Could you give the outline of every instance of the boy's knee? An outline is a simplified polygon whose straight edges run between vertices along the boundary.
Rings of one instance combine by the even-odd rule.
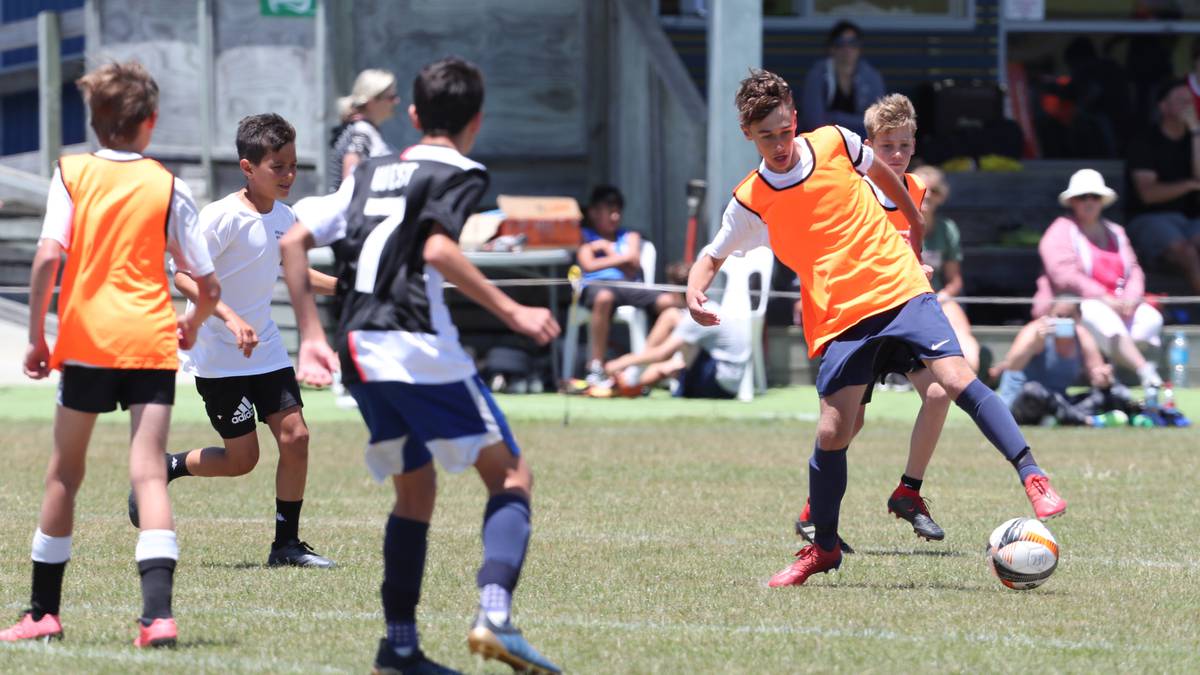
[[[935,383],[926,390],[925,397],[925,405],[948,408],[952,401],[951,397],[943,387]]]
[[[611,308],[615,301],[615,295],[610,289],[604,288],[597,291],[593,299],[593,309],[604,308]]]
[[[281,454],[285,454],[290,458],[307,460],[310,435],[306,424],[300,423],[281,430],[278,441]]]
[[[230,456],[231,461],[229,467],[231,476],[240,476],[250,473],[256,466],[259,460],[259,451],[257,447],[252,448]]]
[[[824,418],[818,423],[817,436],[817,446],[824,450],[831,450],[840,449],[848,446],[856,433],[856,424],[852,422],[848,424],[839,418]]]

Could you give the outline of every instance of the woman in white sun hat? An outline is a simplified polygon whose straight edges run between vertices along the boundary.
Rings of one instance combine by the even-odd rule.
[[[1059,196],[1059,203],[1069,210],[1049,226],[1038,245],[1045,273],[1038,279],[1033,311],[1035,317],[1045,316],[1056,296],[1071,295],[1081,297],[1080,309],[1083,323],[1098,336],[1101,350],[1118,363],[1136,371],[1144,386],[1159,386],[1162,382],[1154,363],[1147,360],[1139,350],[1138,344],[1160,347],[1163,316],[1144,300],[1145,277],[1123,227],[1102,217],[1102,210],[1116,201],[1118,194],[1106,185],[1102,175],[1093,169],[1082,169],[1072,175],[1067,188]]]

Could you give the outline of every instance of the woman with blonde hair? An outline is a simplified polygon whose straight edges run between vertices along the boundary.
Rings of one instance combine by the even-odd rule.
[[[1160,347],[1163,316],[1144,299],[1145,276],[1123,227],[1103,218],[1103,209],[1116,201],[1117,193],[1105,184],[1103,176],[1094,169],[1081,169],[1071,176],[1068,187],[1059,196],[1059,203],[1069,211],[1049,225],[1038,246],[1045,273],[1038,279],[1033,309],[1034,318],[1046,315],[1056,295],[1068,294],[1081,297],[1080,308],[1083,323],[1097,336],[1101,350],[1120,364],[1136,371],[1143,386],[1159,386],[1162,382],[1154,363],[1143,356],[1136,343]]]
[[[337,104],[341,123],[332,130],[330,164],[328,173],[329,192],[336,191],[343,179],[351,173],[356,165],[367,158],[391,153],[393,149],[383,138],[378,128],[381,123],[390,118],[399,102],[394,74],[387,70],[368,69],[359,73],[350,94],[339,98]]]

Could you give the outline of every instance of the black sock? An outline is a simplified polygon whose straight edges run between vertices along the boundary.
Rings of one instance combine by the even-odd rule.
[[[809,463],[810,468],[809,473],[810,514],[815,530],[814,541],[822,550],[831,551],[838,547],[839,541],[837,531],[840,512],[840,504],[847,486],[847,448],[831,451],[827,451],[815,446],[814,451]]]
[[[392,515],[387,522],[384,544],[384,579],[381,589],[382,601],[385,619],[388,624],[415,622],[415,610],[419,600],[426,558],[429,524]]]
[[[31,608],[34,620],[39,620],[46,614],[58,615],[60,611],[61,596],[63,580],[66,562],[58,563],[46,563],[33,561]]]
[[[141,586],[143,598],[143,610],[141,620],[144,625],[149,625],[155,619],[172,618],[171,601],[173,585],[173,576],[177,561],[169,558],[153,558],[137,562],[141,580]]]
[[[276,527],[274,544],[281,545],[294,540],[298,540],[298,533],[299,521],[303,500],[293,501],[285,501],[277,499],[276,504],[277,510],[275,520]]]
[[[919,492],[924,480],[913,478],[904,473],[899,481],[901,485],[916,492]]]
[[[167,466],[167,479],[168,483],[180,477],[192,475],[188,469],[186,463],[186,457],[189,453],[189,451],[173,454],[168,453],[166,458]]]
[[[1020,478],[1023,483],[1031,475],[1044,475],[1044,473],[1037,464],[1030,450],[1026,449],[1010,462],[1018,472]]]

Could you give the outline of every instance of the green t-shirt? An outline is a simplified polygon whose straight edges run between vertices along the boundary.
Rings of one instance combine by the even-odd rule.
[[[943,265],[947,262],[961,262],[963,258],[961,244],[960,232],[954,221],[947,218],[938,217],[934,225],[926,230],[923,241],[922,259],[925,264],[929,265],[935,270],[931,282],[934,290],[939,291],[944,287],[945,283],[942,272]]]

